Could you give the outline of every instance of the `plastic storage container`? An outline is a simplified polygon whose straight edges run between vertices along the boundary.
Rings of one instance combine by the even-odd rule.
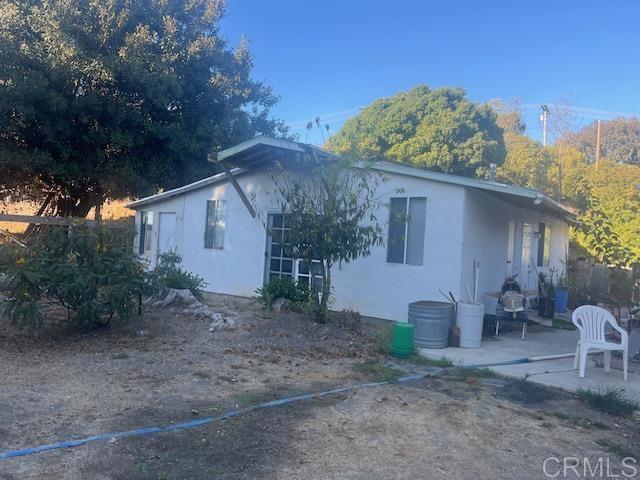
[[[481,347],[481,342],[484,317],[484,305],[459,302],[457,305],[457,325],[460,331],[460,347],[469,348],[477,348]]]

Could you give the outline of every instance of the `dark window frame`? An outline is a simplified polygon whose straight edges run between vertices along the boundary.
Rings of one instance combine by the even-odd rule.
[[[408,196],[404,197],[391,197],[389,204],[389,226],[387,240],[387,263],[413,265],[420,266],[424,264],[424,244],[426,236],[426,219],[427,197],[417,196]],[[417,212],[420,216],[412,220],[411,215],[412,210]]]
[[[140,226],[139,239],[138,252],[140,255],[144,255],[150,253],[152,247],[151,243],[152,239],[153,223],[153,211],[140,211]]]

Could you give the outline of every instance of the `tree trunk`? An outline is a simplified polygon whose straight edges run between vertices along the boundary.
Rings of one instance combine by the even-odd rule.
[[[40,216],[44,213],[55,196],[55,192],[50,192],[45,199],[43,203],[40,207],[36,213],[36,216]],[[38,230],[39,225],[35,224],[29,224],[25,232],[25,238],[30,236]]]
[[[90,210],[95,206],[100,203],[100,199],[95,194],[90,193],[79,196],[59,196],[56,201],[56,215],[63,217],[67,217],[86,218]]]

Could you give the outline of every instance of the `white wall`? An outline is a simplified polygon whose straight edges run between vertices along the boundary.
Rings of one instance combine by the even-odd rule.
[[[523,222],[531,224],[533,232],[537,232],[539,223],[543,222],[551,226],[551,241],[549,268],[538,267],[539,271],[546,271],[551,267],[561,272],[568,249],[568,226],[566,222],[549,214],[517,206],[503,201],[488,193],[467,188],[465,192],[464,227],[464,240],[461,279],[463,289],[466,284],[473,293],[473,261],[477,259],[480,263],[479,285],[478,290],[479,301],[484,301],[484,293],[499,291],[507,273],[508,227],[509,220],[515,223],[515,240],[512,272],[518,274],[518,281],[522,282],[527,273],[521,269],[522,239]],[[532,238],[531,257],[535,262],[537,258],[538,238]],[[536,289],[535,274],[532,272],[529,288]]]
[[[140,207],[136,219],[136,230],[139,231],[140,215],[139,211],[154,211],[154,233],[153,249],[148,259],[154,267],[157,254],[157,217],[160,212],[177,212],[177,236],[176,241],[178,253],[182,256],[184,268],[203,277],[207,284],[206,291],[247,296],[254,295],[256,289],[262,285],[264,274],[266,231],[264,224],[267,212],[274,211],[272,197],[266,193],[265,188],[271,184],[270,174],[262,172],[237,176],[238,182],[251,199],[254,194],[259,207],[259,214],[255,219],[251,216],[232,185],[226,182],[211,185],[163,201]],[[226,200],[224,249],[204,249],[204,238],[207,200]]]
[[[461,261],[463,188],[442,183],[393,174],[384,174],[389,181],[380,187],[380,198],[385,205],[377,213],[378,221],[384,224],[385,245],[373,249],[370,256],[335,269],[333,273],[335,292],[334,309],[352,308],[365,315],[400,321],[407,321],[408,303],[421,300],[444,300],[438,292],[439,288],[446,292],[450,290],[457,296],[460,283],[459,276]],[[390,197],[426,197],[426,221],[423,265],[412,265],[387,263],[387,225],[389,218],[388,204]],[[404,190],[400,195],[396,192],[399,187]]]
[[[335,298],[332,309],[352,308],[365,315],[406,322],[408,303],[420,300],[443,300],[437,290],[450,291],[460,299],[466,282],[472,289],[472,263],[474,258],[481,262],[480,292],[499,290],[506,272],[507,238],[507,223],[510,218],[516,220],[516,240],[514,264],[519,265],[521,245],[517,242],[523,220],[532,223],[536,231],[539,220],[552,224],[552,242],[551,259],[555,264],[564,257],[568,243],[568,229],[564,222],[527,209],[514,207],[487,194],[458,186],[396,174],[385,174],[389,182],[381,184],[378,195],[383,205],[377,213],[379,222],[385,226],[384,238],[386,244],[389,198],[399,196],[427,197],[426,227],[423,265],[388,264],[386,245],[373,248],[370,256],[342,266],[336,265],[332,271]],[[250,297],[263,284],[266,246],[266,216],[279,210],[274,201],[271,174],[267,172],[252,172],[237,177],[239,183],[250,198],[255,198],[258,214],[257,218],[252,218],[232,185],[225,182],[207,186],[139,209],[135,223],[139,230],[140,210],[154,211],[154,239],[150,260],[153,267],[157,253],[157,221],[159,212],[175,212],[177,221],[177,247],[186,269],[203,277],[208,284],[205,290]],[[204,249],[204,236],[207,200],[226,200],[226,225],[224,250]]]

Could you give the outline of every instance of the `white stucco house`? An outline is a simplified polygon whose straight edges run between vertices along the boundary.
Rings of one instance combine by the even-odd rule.
[[[379,189],[382,206],[376,217],[386,228],[385,237],[396,239],[373,249],[371,255],[333,269],[334,309],[350,308],[368,316],[401,321],[407,320],[407,304],[420,300],[442,300],[439,289],[461,298],[466,286],[473,285],[473,263],[478,260],[480,267],[478,287],[480,294],[499,290],[507,274],[516,274],[525,289],[536,289],[537,282],[533,266],[542,271],[554,267],[560,270],[567,255],[571,211],[539,191],[441,173],[389,162],[379,162],[373,167],[388,179]],[[286,257],[280,242],[287,229],[286,220],[274,201],[273,159],[311,157],[321,161],[331,159],[331,154],[315,146],[279,139],[258,137],[218,153],[212,160],[220,163],[226,171],[185,186],[134,201],[129,207],[136,210],[136,250],[154,266],[160,253],[172,249],[182,256],[184,268],[204,278],[211,292],[251,297],[270,277],[289,276],[307,282],[311,273],[298,260]],[[394,222],[392,212],[409,213],[401,223]]]

